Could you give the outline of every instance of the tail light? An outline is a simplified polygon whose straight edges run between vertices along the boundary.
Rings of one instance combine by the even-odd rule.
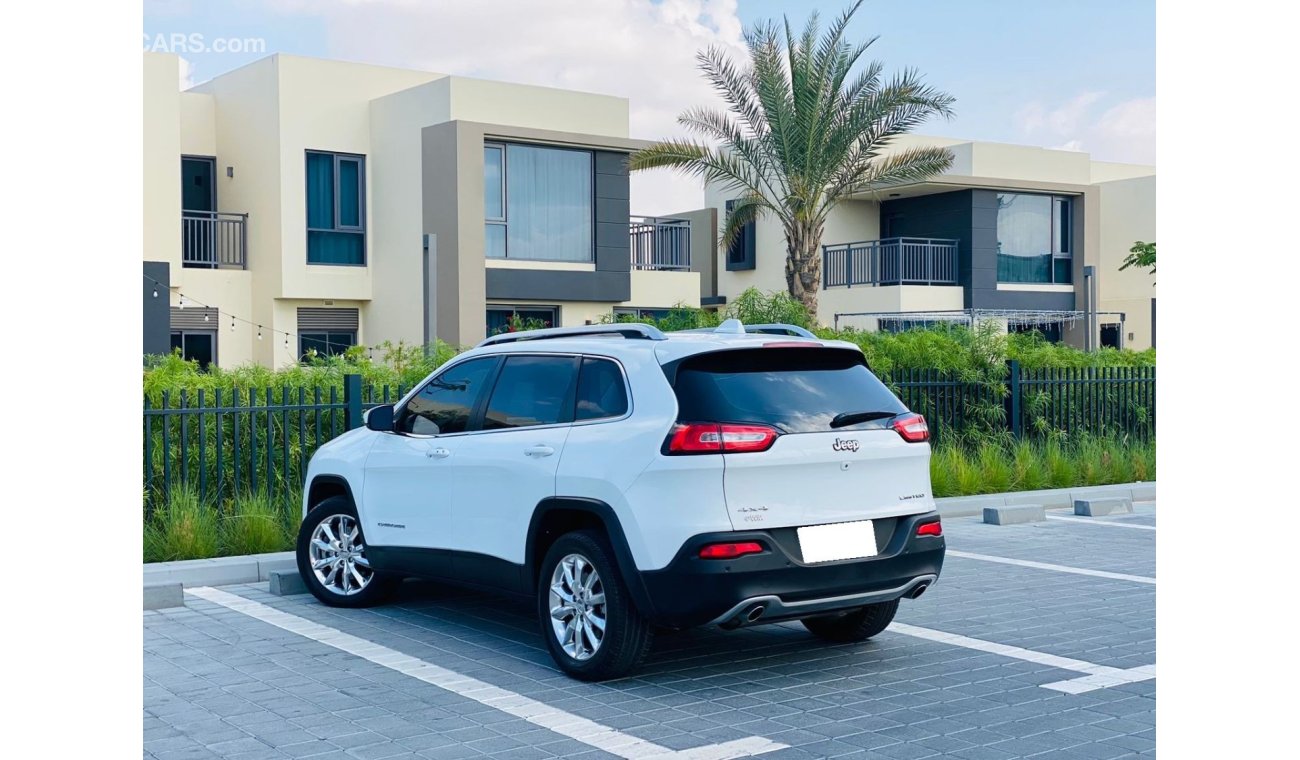
[[[713,423],[687,423],[676,425],[670,435],[667,449],[669,454],[738,453],[766,451],[773,443],[779,434],[775,428],[763,425],[721,424]]]
[[[909,414],[893,419],[891,425],[905,441],[915,443],[929,441],[928,425],[921,415]]]
[[[943,536],[942,526],[940,521],[935,521],[922,524],[917,527],[916,536]]]
[[[762,545],[756,542],[737,542],[733,543],[727,543],[707,544],[699,550],[699,557],[703,559],[732,559],[750,554],[761,553],[763,549]]]

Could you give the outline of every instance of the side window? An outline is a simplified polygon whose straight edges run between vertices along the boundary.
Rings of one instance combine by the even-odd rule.
[[[561,423],[572,421],[573,400],[578,371],[577,357],[543,356],[509,356],[506,361],[492,392],[483,423],[483,430],[495,430]]]
[[[621,371],[614,361],[587,357],[583,359],[578,385],[576,412],[576,421],[622,416],[628,411],[628,398]]]
[[[436,435],[466,431],[476,403],[497,361],[496,357],[471,360],[457,365],[440,374],[423,387],[408,403],[402,412],[398,427],[404,432],[425,435]]]

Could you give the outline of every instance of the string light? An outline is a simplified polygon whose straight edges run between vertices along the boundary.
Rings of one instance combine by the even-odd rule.
[[[258,329],[257,336],[258,340],[262,340],[263,325],[247,320],[230,313],[230,331],[235,332],[237,321],[242,321],[250,325],[256,325]],[[152,291],[153,297],[157,298],[159,289],[168,286],[144,274],[145,279],[152,283]],[[267,328],[274,334],[278,333],[283,335],[288,349],[290,339],[295,337],[294,333],[271,328]],[[211,309],[219,315],[221,310],[190,297],[191,302],[201,307]],[[343,349],[350,348],[352,345],[326,340],[324,345]],[[178,305],[182,310],[185,306],[185,295],[178,292]],[[213,320],[211,313],[204,313],[204,321],[209,323]],[[369,346],[368,350],[369,356],[373,360],[373,346]]]

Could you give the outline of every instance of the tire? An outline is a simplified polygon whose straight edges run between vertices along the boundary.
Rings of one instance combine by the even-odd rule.
[[[381,602],[392,592],[401,577],[370,569],[365,554],[364,538],[354,506],[346,496],[334,496],[323,501],[309,511],[300,528],[296,548],[296,557],[299,573],[308,589],[317,599],[329,606],[352,608],[371,606]],[[317,569],[312,564],[335,557],[334,564]],[[324,525],[332,541],[320,533]],[[320,541],[313,547],[313,538]]]
[[[606,537],[594,531],[577,531],[561,536],[546,553],[538,573],[538,609],[541,634],[555,662],[569,676],[586,681],[599,681],[625,676],[637,668],[649,650],[653,637],[652,629],[636,608],[624,583]],[[585,624],[580,628],[573,625],[573,620],[582,620]],[[605,627],[602,633],[596,621],[602,619]]]
[[[800,621],[813,634],[825,640],[841,643],[860,642],[869,639],[885,630],[892,621],[899,606],[899,599],[862,607],[840,615],[805,618]]]

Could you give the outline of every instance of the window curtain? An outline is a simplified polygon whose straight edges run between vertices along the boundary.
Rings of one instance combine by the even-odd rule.
[[[998,199],[997,235],[998,243],[998,281],[1013,283],[1050,283],[1052,279],[1052,197],[1043,195],[1001,194]]]
[[[334,225],[334,205],[333,156],[328,154],[307,153],[307,209],[308,227],[312,229],[332,229]]]
[[[593,194],[592,155],[588,152],[509,144],[507,148],[507,249],[509,258],[577,262],[593,261]]]

